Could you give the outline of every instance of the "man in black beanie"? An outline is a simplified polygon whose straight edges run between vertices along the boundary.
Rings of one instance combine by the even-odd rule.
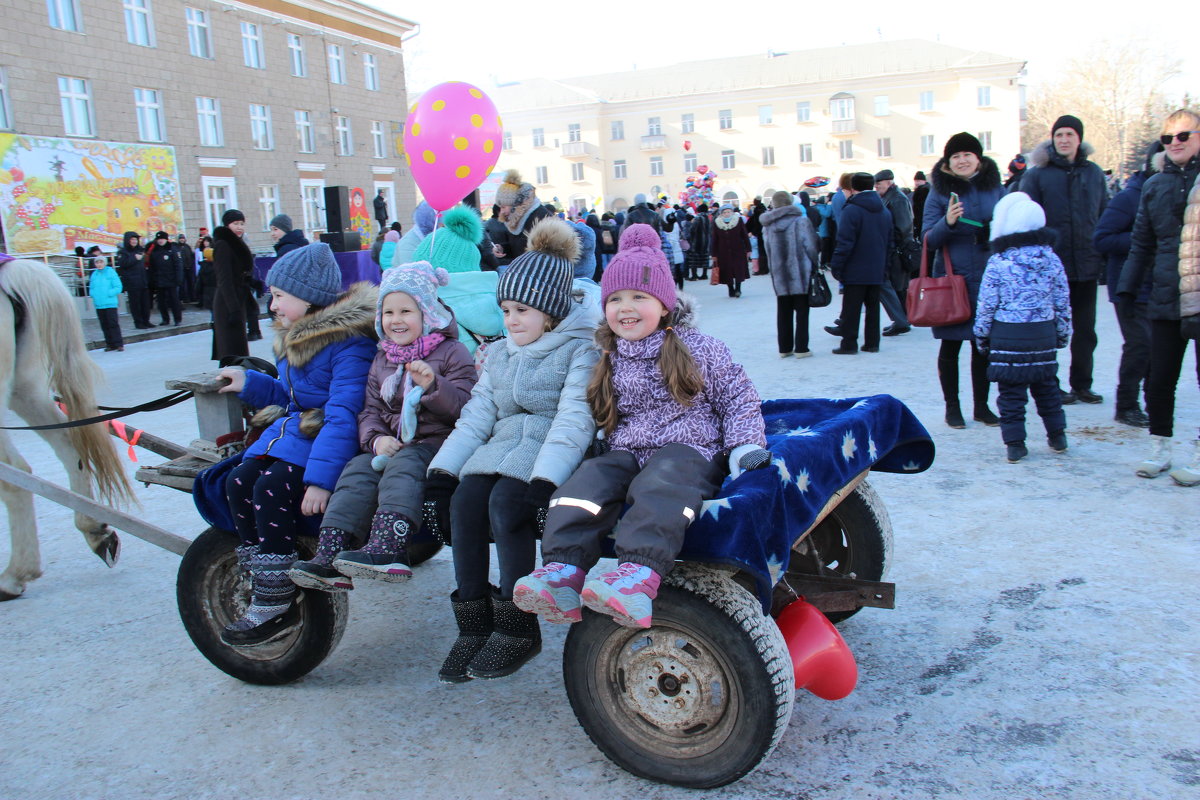
[[[1063,404],[1071,404],[1077,401],[1097,404],[1103,401],[1102,396],[1092,390],[1094,352],[1097,342],[1095,328],[1097,291],[1103,260],[1093,245],[1094,228],[1107,203],[1107,189],[1103,170],[1088,158],[1093,149],[1083,141],[1084,124],[1075,116],[1063,115],[1054,122],[1051,131],[1052,138],[1036,147],[1030,157],[1031,164],[1015,189],[1026,193],[1045,210],[1047,227],[1055,231],[1058,240],[1053,249],[1062,261],[1068,278],[1073,330],[1070,344],[1071,358],[1069,373],[1070,391],[1063,392]]]
[[[876,179],[869,173],[856,173],[851,176],[846,205],[842,209],[837,228],[837,240],[831,263],[832,275],[844,286],[842,311],[840,317],[841,345],[833,350],[833,354],[857,354],[860,313],[864,316],[863,352],[878,352],[880,341],[880,292],[883,285],[892,232],[891,215],[874,189]]]

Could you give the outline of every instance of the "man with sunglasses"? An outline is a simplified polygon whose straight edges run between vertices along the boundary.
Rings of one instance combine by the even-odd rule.
[[[1035,148],[1029,160],[1032,164],[1015,189],[1026,193],[1045,210],[1047,228],[1054,229],[1058,239],[1053,249],[1063,263],[1067,275],[1074,332],[1070,341],[1071,361],[1069,372],[1070,391],[1064,391],[1062,403],[1069,404],[1079,401],[1096,404],[1103,402],[1102,396],[1092,390],[1094,352],[1097,342],[1095,329],[1098,283],[1104,261],[1093,245],[1094,228],[1107,203],[1107,187],[1102,169],[1088,158],[1093,148],[1083,141],[1084,124],[1075,116],[1063,115],[1053,123],[1050,139]]]

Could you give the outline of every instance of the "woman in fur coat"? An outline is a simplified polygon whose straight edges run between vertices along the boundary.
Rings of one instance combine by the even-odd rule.
[[[725,284],[730,298],[740,297],[741,282],[749,279],[749,261],[751,249],[749,234],[742,218],[729,203],[721,207],[720,213],[713,223],[711,243],[709,252],[713,260],[713,265],[718,269],[721,283]]]
[[[245,229],[245,217],[238,209],[229,209],[222,215],[222,224],[213,231],[213,267],[216,287],[212,305],[213,319],[213,338],[212,359],[218,361],[225,356],[247,356],[249,352],[246,310],[247,306],[246,298],[251,294],[250,280],[253,272],[253,254],[243,238]]]
[[[777,296],[777,334],[780,357],[787,357],[793,354],[800,359],[811,356],[808,337],[810,279],[814,269],[818,269],[819,242],[804,208],[794,205],[790,194],[780,190],[771,197],[772,209],[761,215],[763,248],[771,263],[770,277]]]

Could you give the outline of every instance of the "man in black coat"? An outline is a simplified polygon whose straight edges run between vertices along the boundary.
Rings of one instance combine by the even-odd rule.
[[[891,248],[892,226],[891,215],[874,189],[875,179],[870,173],[855,173],[851,178],[847,201],[841,212],[838,224],[837,239],[831,265],[832,275],[844,286],[842,311],[840,317],[841,345],[833,350],[834,354],[858,354],[857,341],[860,315],[865,307],[865,319],[863,352],[878,352],[880,340],[880,291],[885,279],[886,265]]]
[[[386,231],[389,212],[384,189],[379,189],[376,196],[373,201],[374,215],[380,226],[380,232]]]
[[[930,190],[924,171],[919,171],[914,174],[914,186],[911,201],[914,219],[913,234],[917,242],[921,241],[922,237],[923,215],[925,203]]]
[[[183,270],[183,279],[180,289],[180,297],[181,303],[194,303],[197,299],[195,286],[196,280],[196,262],[195,253],[188,243],[186,234],[180,234],[176,237],[175,246],[179,254]]]
[[[149,276],[145,259],[145,251],[140,245],[140,235],[134,231],[128,231],[124,233],[122,246],[116,252],[115,265],[127,298],[127,304],[136,329],[144,329],[156,327],[149,319],[151,307],[151,295],[149,287]]]
[[[621,233],[632,224],[647,224],[654,228],[657,233],[662,233],[662,219],[656,211],[648,202],[645,194],[638,193],[634,199],[634,204],[627,209],[624,222],[621,226]]]
[[[1046,227],[1053,229],[1058,237],[1054,250],[1064,265],[1069,286],[1073,331],[1070,344],[1071,362],[1069,373],[1070,391],[1063,394],[1063,404],[1071,404],[1079,401],[1097,404],[1103,401],[1102,396],[1092,391],[1094,351],[1097,343],[1095,327],[1098,283],[1104,260],[1093,246],[1094,228],[1107,204],[1107,187],[1103,170],[1087,158],[1093,149],[1083,141],[1083,123],[1072,115],[1063,115],[1053,124],[1051,140],[1037,146],[1030,157],[1033,163],[1017,185],[1018,190],[1024,192],[1043,207],[1046,215]]]
[[[884,336],[901,335],[911,330],[905,307],[907,286],[909,281],[912,252],[908,244],[912,242],[913,213],[908,197],[895,185],[894,172],[885,169],[875,175],[875,190],[892,216],[892,243],[889,254],[885,281],[881,288],[881,302],[892,323],[883,332]]]
[[[179,288],[183,281],[183,265],[180,251],[171,244],[168,234],[164,231],[159,231],[155,236],[153,243],[147,252],[148,267],[157,305],[161,319],[159,325],[164,326],[172,324],[172,317],[175,326],[182,324],[182,306],[179,296]]]

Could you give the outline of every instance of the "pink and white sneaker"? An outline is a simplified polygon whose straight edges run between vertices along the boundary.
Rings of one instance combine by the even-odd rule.
[[[661,579],[660,575],[648,567],[630,562],[622,562],[615,571],[603,574],[586,582],[580,596],[584,605],[597,612],[613,617],[617,623],[628,627],[647,628],[651,626],[652,601],[656,597]]]
[[[557,562],[549,562],[516,582],[513,592],[513,601],[517,607],[527,612],[536,614],[550,623],[572,623],[580,621],[582,617],[580,591],[584,583],[585,573],[577,567]]]

